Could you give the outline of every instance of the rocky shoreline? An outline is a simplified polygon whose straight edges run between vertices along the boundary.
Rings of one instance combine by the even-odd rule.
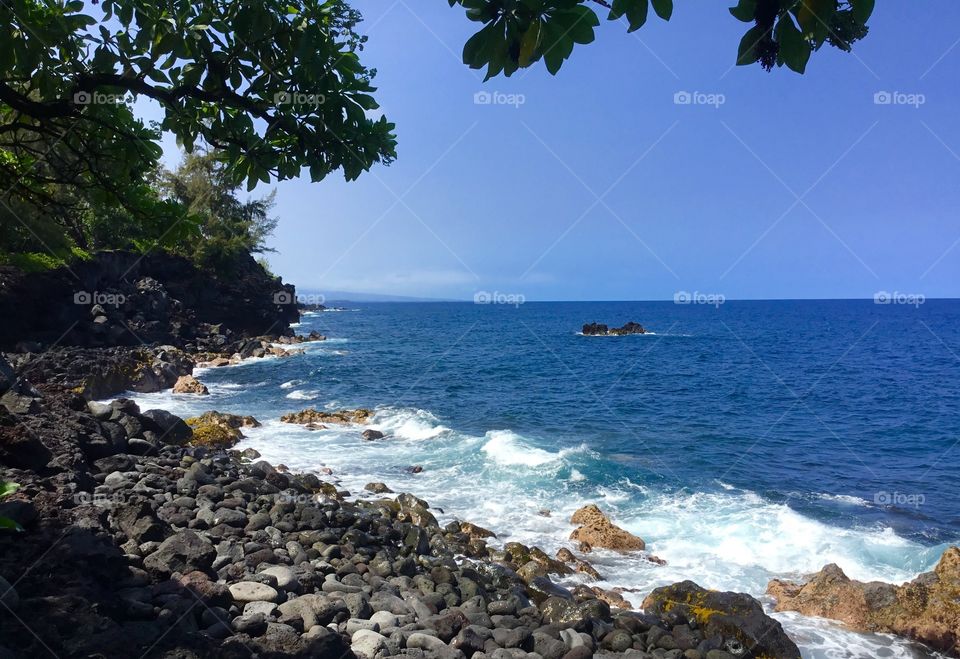
[[[140,410],[133,401],[94,402],[129,391],[152,392],[182,386],[202,397],[202,383],[191,379],[195,365],[218,366],[269,356],[296,356],[298,343],[324,336],[294,337],[288,325],[289,309],[277,308],[276,330],[258,335],[247,328],[201,322],[189,306],[167,294],[167,282],[152,280],[147,288],[167,303],[118,310],[110,322],[154,328],[167,342],[138,347],[103,345],[99,308],[69,330],[84,345],[9,353],[0,360],[0,480],[20,484],[16,493],[0,502],[0,516],[20,524],[24,532],[0,532],[0,659],[52,655],[63,657],[324,657],[372,659],[401,656],[460,659],[584,659],[591,656],[680,659],[799,658],[801,653],[779,624],[749,595],[705,590],[690,580],[656,589],[643,601],[643,613],[632,610],[620,592],[590,585],[601,576],[586,558],[593,547],[635,553],[638,559],[660,560],[645,553],[644,541],[617,526],[594,505],[580,509],[571,520],[571,545],[551,556],[536,547],[500,541],[489,531],[462,519],[440,524],[426,501],[372,482],[358,498],[315,474],[298,474],[261,460],[257,451],[232,448],[256,419],[212,411],[186,420],[162,410]],[[365,425],[370,410],[317,411],[309,408],[281,419],[314,428],[329,424]],[[900,632],[956,654],[955,616],[936,628],[938,608],[928,617],[931,633]],[[928,594],[940,582],[935,606],[949,612],[955,571],[921,579]],[[783,609],[795,609],[785,597],[804,593],[799,585],[779,589]],[[9,333],[6,343],[32,347],[22,334]],[[282,285],[259,279],[258,292]],[[368,429],[364,440],[389,440]],[[17,280],[23,290],[35,290],[30,282]]]
[[[0,568],[4,615],[0,615],[0,656],[39,656],[48,650],[59,656],[128,656],[133,646],[141,656],[305,657],[324,656],[374,658],[414,654],[431,657],[542,657],[552,659],[603,656],[730,659],[741,656],[800,657],[795,645],[752,597],[730,593],[711,593],[689,582],[654,591],[648,598],[653,615],[631,611],[621,595],[582,584],[570,590],[555,583],[550,576],[596,573],[586,560],[562,550],[555,559],[536,548],[513,543],[491,548],[492,533],[466,521],[439,525],[427,502],[408,494],[358,501],[313,474],[293,474],[258,459],[256,451],[235,452],[197,439],[197,427],[161,410],[140,410],[131,400],[92,403],[79,393],[48,384],[43,394],[20,379],[5,379],[2,403],[3,478],[22,485],[14,497],[0,504],[0,513],[23,525],[24,533],[0,535]],[[643,542],[618,528],[595,509],[582,511],[574,534],[603,546],[638,549]],[[20,397],[33,402],[11,413],[6,403]],[[709,597],[710,613],[691,603]],[[12,427],[25,431],[14,444]]]

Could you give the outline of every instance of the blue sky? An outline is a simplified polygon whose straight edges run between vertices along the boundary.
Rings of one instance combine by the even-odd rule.
[[[519,293],[531,300],[669,299],[679,290],[722,294],[729,298],[823,298],[870,297],[879,290],[919,293],[929,297],[960,297],[960,75],[960,4],[950,0],[929,0],[920,11],[913,3],[878,3],[869,37],[849,55],[827,47],[812,56],[806,75],[732,66],[744,26],[727,14],[726,3],[679,2],[669,24],[655,19],[629,36],[624,26],[603,21],[595,43],[578,49],[555,78],[541,68],[482,83],[482,75],[461,65],[459,53],[476,27],[443,0],[355,0],[370,40],[363,59],[377,70],[378,97],[387,116],[398,125],[399,159],[349,184],[336,176],[318,184],[294,180],[277,185],[279,223],[268,258],[274,270],[299,287],[466,299],[479,290]],[[893,104],[876,104],[875,94],[899,92]],[[699,92],[694,104],[675,104],[675,95]],[[497,103],[476,104],[476,92],[496,94]]]

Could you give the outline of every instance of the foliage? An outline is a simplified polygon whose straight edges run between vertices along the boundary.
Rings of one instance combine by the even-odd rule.
[[[0,264],[14,266],[26,272],[40,272],[52,270],[67,265],[78,260],[86,260],[90,258],[89,252],[75,247],[68,250],[61,250],[57,252],[40,252],[0,253]]]
[[[156,212],[155,201],[139,187],[161,157],[160,134],[169,130],[188,153],[199,141],[223,150],[231,165],[225,172],[234,183],[246,182],[249,190],[259,181],[297,177],[305,167],[315,181],[339,169],[350,180],[377,163],[390,163],[395,156],[394,126],[384,118],[369,116],[377,107],[371,82],[375,72],[364,67],[359,58],[365,39],[354,31],[362,17],[342,0],[262,0],[254,2],[116,0],[48,2],[44,0],[11,0],[0,3],[0,189],[5,191],[6,220],[18,219],[26,208],[33,208],[32,218],[72,211],[66,233],[79,246],[83,210],[105,207],[140,217]],[[133,115],[132,102],[145,98],[159,106],[163,120],[147,127]],[[46,244],[46,238],[29,226],[19,230]]]
[[[463,62],[474,69],[486,68],[486,80],[502,73],[508,76],[541,60],[551,74],[556,74],[577,44],[593,43],[600,20],[592,6],[596,5],[604,9],[608,20],[626,22],[628,33],[637,30],[647,22],[651,9],[660,19],[669,20],[673,12],[673,0],[506,0],[448,0],[449,6],[463,6],[468,18],[484,26],[466,42],[463,51]],[[867,35],[867,24],[876,0],[739,0],[738,5],[729,9],[732,15],[743,22],[754,23],[741,40],[736,61],[738,65],[759,64],[766,69],[786,65],[795,72],[803,73],[811,53],[826,43],[849,52],[852,44]]]
[[[175,248],[199,263],[221,269],[233,261],[235,256],[270,251],[265,244],[266,239],[276,226],[277,220],[269,215],[274,203],[274,192],[262,198],[243,201],[239,197],[239,188],[230,175],[224,153],[211,151],[203,153],[188,154],[175,172],[165,172],[159,184],[163,195],[180,208],[184,217],[195,223],[199,230],[198,239]]]
[[[10,482],[0,481],[0,499],[6,498],[16,492],[20,485],[18,484]],[[10,530],[23,531],[22,527],[14,520],[0,516],[0,530]]]

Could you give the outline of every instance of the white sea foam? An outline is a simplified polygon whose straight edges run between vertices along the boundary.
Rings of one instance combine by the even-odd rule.
[[[358,493],[368,481],[383,481],[396,491],[411,491],[442,510],[441,522],[456,516],[497,531],[501,541],[517,540],[552,552],[569,544],[569,516],[582,505],[596,502],[616,523],[644,538],[650,552],[668,561],[661,567],[636,557],[597,550],[589,558],[606,579],[601,585],[638,589],[625,595],[637,607],[651,588],[689,578],[705,587],[747,592],[770,604],[764,593],[770,578],[799,578],[834,561],[852,578],[900,583],[933,566],[945,547],[925,547],[899,536],[888,528],[845,528],[826,524],[748,491],[717,480],[717,492],[689,492],[647,482],[640,472],[598,484],[585,475],[603,473],[616,457],[596,454],[585,446],[548,450],[547,440],[506,429],[470,434],[449,427],[429,411],[412,408],[379,408],[369,426],[335,426],[318,431],[280,422],[269,413],[246,407],[238,410],[259,417],[264,427],[249,429],[241,447],[254,446],[266,460],[302,471],[330,467],[343,487]],[[805,659],[830,659],[872,657],[928,657],[904,641],[884,636],[854,634],[830,622],[791,614],[775,614],[802,648]],[[133,396],[143,409],[159,407],[185,417],[210,408],[210,397],[177,397],[165,392]],[[218,407],[224,410],[249,387],[213,385]],[[310,391],[306,375],[278,385],[289,398]],[[819,497],[847,505],[870,505],[860,498],[824,494]],[[383,441],[367,442],[360,437],[363,428],[375,428],[388,436]],[[356,406],[355,400],[317,400],[317,407],[336,408]],[[423,465],[423,473],[407,473],[406,466]],[[636,463],[619,461],[618,469],[628,469]]]
[[[522,437],[509,430],[489,431],[486,435],[488,440],[481,449],[496,462],[501,465],[512,466],[535,467],[558,461],[562,458],[560,453],[552,453],[525,443]]]
[[[441,521],[454,517],[469,519],[497,532],[501,541],[515,540],[553,551],[568,544],[570,514],[585,503],[598,503],[617,523],[647,540],[648,550],[668,562],[661,567],[635,557],[597,550],[589,558],[607,579],[600,584],[639,589],[628,597],[636,607],[651,588],[689,578],[706,587],[750,593],[769,604],[763,593],[770,578],[797,578],[836,561],[852,578],[902,582],[931,567],[944,548],[924,548],[885,529],[842,529],[808,518],[785,505],[772,503],[751,492],[738,489],[715,493],[657,492],[625,480],[600,487],[583,480],[583,466],[598,457],[583,446],[554,452],[539,448],[517,432],[498,429],[476,437],[445,428],[429,411],[409,409],[381,409],[370,425],[391,435],[381,442],[363,442],[358,427],[339,427],[317,432],[273,421],[250,431],[244,445],[255,446],[267,460],[282,462],[297,470],[329,466],[345,488],[358,492],[369,481],[383,481],[396,491],[412,491],[445,511]],[[802,645],[804,658],[829,659],[836,657],[920,657],[909,643],[887,637],[855,634],[827,621],[777,613],[788,632]],[[411,464],[424,465],[424,472],[410,475],[403,468]],[[543,508],[553,511],[548,518],[539,513]]]
[[[286,398],[296,400],[313,400],[319,397],[319,392],[314,390],[299,390],[299,389],[291,392],[286,395]]]
[[[834,494],[822,493],[815,496],[823,500],[830,501],[853,506],[864,507],[868,507],[872,505],[871,502],[859,497],[848,495],[840,495]]]
[[[372,427],[388,435],[407,440],[428,440],[439,436],[449,431],[445,426],[440,425],[436,417],[427,411],[417,409],[413,410],[401,409],[383,409],[378,411],[373,421]]]

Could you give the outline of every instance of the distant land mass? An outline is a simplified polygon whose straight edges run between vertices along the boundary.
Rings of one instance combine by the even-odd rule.
[[[335,291],[306,288],[298,288],[298,297],[308,300],[317,298],[321,296],[326,306],[336,306],[341,303],[352,302],[454,302],[462,302],[467,300],[444,298],[419,297],[342,291]]]

